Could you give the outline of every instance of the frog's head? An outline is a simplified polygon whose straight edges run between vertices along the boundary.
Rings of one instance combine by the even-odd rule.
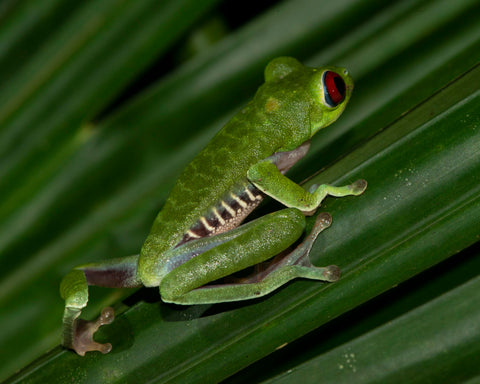
[[[310,89],[312,93],[313,104],[310,116],[311,130],[311,136],[332,123],[337,120],[344,110],[351,96],[353,88],[353,79],[345,68],[329,66],[320,68],[313,69],[314,72],[311,78]]]
[[[308,109],[310,124],[308,132],[304,132],[303,141],[307,138],[311,137],[321,129],[333,123],[342,113],[351,96],[353,88],[353,81],[349,73],[345,68],[330,66],[315,68],[310,68],[305,66],[295,59],[290,57],[281,57],[273,60],[268,64],[265,70],[265,80],[269,83],[273,83],[281,85],[280,89],[290,91],[283,94],[291,108],[294,103],[289,102],[292,95],[297,94],[297,99],[295,105],[300,106],[299,101],[302,96],[304,102],[302,106]],[[275,107],[279,103],[277,99],[282,97],[277,94]],[[268,89],[269,95],[272,93],[271,88]],[[301,88],[304,92],[298,92]]]

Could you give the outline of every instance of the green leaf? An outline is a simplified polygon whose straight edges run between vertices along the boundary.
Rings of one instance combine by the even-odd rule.
[[[430,291],[415,302],[427,308],[418,314],[406,296],[387,315],[370,308],[359,324],[343,320],[397,286],[479,241],[479,101],[478,36],[479,5],[474,1],[284,1],[255,16],[214,45],[171,70],[140,92],[122,93],[128,84],[159,56],[161,66],[168,59],[165,52],[188,30],[195,32],[194,20],[207,11],[195,2],[161,2],[173,13],[157,11],[158,4],[113,1],[79,3],[73,8],[34,3],[39,13],[22,11],[26,3],[16,3],[4,17],[12,42],[36,48],[0,88],[0,96],[12,101],[0,107],[0,112],[16,106],[8,119],[0,120],[0,137],[13,141],[25,137],[15,148],[3,140],[0,185],[0,257],[3,266],[0,287],[0,378],[41,356],[9,381],[14,382],[218,382],[236,373],[229,381],[286,380],[281,364],[253,363],[282,347],[271,356],[282,356],[285,369],[295,369],[288,379],[297,380],[295,373],[311,368],[301,364],[312,358],[312,368],[343,355],[342,344],[365,352],[376,349],[359,341],[374,342],[394,363],[383,366],[382,378],[401,377],[404,352],[410,345],[399,336],[403,328],[431,320],[450,310],[442,295],[457,287],[417,280],[418,292]],[[290,173],[295,180],[313,176],[312,182],[344,183],[363,176],[370,183],[365,195],[355,198],[329,199],[323,208],[333,214],[334,224],[318,238],[312,257],[317,265],[338,263],[344,275],[335,285],[297,280],[264,299],[244,303],[183,307],[162,304],[155,291],[141,291],[116,309],[121,313],[112,325],[104,328],[98,337],[114,344],[110,355],[90,354],[83,359],[58,347],[41,354],[59,343],[62,306],[57,290],[61,278],[71,267],[84,262],[137,253],[152,221],[179,172],[231,115],[249,98],[260,83],[264,64],[276,55],[294,55],[314,66],[329,63],[348,66],[356,81],[354,98],[339,122],[315,137],[310,155]],[[410,360],[426,371],[425,383],[437,377],[431,368],[441,363],[451,375],[467,366],[465,379],[479,374],[468,361],[472,344],[459,342],[455,359],[439,354],[426,361],[420,352]],[[335,334],[314,348],[297,354],[295,340],[319,327]],[[93,317],[102,305],[116,301],[126,293],[94,288],[86,317]],[[399,326],[391,349],[373,333],[375,328],[390,330]],[[103,24],[89,35],[89,14],[99,3]],[[376,355],[369,360],[357,354],[356,372],[370,372]],[[67,37],[85,44],[67,44],[59,59],[49,54]],[[462,305],[464,324],[473,324],[479,312]],[[446,323],[434,322],[436,329],[455,330],[455,315],[448,313]],[[433,333],[421,335],[433,352],[440,344]],[[43,13],[58,21],[59,27],[44,24]],[[14,68],[5,55],[0,57],[1,68]],[[134,9],[146,16],[139,22]],[[137,46],[123,41],[146,41]],[[478,276],[471,267],[469,279]],[[338,323],[345,332],[336,335]],[[77,35],[75,26],[85,27]],[[398,317],[393,326],[385,323]],[[95,46],[104,48],[92,53]]]
[[[475,304],[480,298],[480,278],[477,277],[456,288],[386,324],[317,357],[279,376],[266,381],[264,383],[289,383],[295,380],[307,383],[347,383],[370,383],[374,382],[395,383],[419,383],[464,382],[479,377],[478,358],[480,351],[480,310]]]

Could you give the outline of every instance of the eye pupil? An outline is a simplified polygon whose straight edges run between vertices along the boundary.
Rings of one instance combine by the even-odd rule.
[[[342,100],[345,96],[345,92],[346,88],[345,84],[342,78],[338,75],[337,75],[333,78],[336,89]]]
[[[344,81],[342,77],[336,73],[331,71],[325,71],[323,78],[324,92],[325,100],[330,107],[334,107],[340,104],[344,100],[346,92],[346,86]]]

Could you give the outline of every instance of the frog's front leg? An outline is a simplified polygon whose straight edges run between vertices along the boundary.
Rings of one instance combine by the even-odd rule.
[[[103,263],[95,263],[82,265],[75,268],[64,277],[60,286],[60,293],[65,302],[65,307],[63,319],[63,338],[62,345],[75,350],[79,355],[84,356],[85,352],[92,351],[99,351],[105,354],[111,350],[111,344],[101,344],[93,341],[93,335],[101,325],[108,324],[114,320],[114,310],[109,307],[103,309],[101,315],[96,321],[90,322],[79,319],[82,310],[88,303],[88,285],[94,285],[112,288],[141,287],[141,283],[137,278],[137,269],[138,255],[123,258],[111,260]]]
[[[248,172],[248,179],[261,191],[287,206],[297,208],[307,215],[313,214],[327,195],[337,197],[341,197],[353,195],[356,196],[362,194],[365,190],[368,183],[364,180],[360,179],[349,185],[337,187],[325,184],[319,186],[315,185],[309,192],[286,177],[277,167],[274,163],[267,160],[258,163],[251,167]]]
[[[200,286],[195,283],[184,287],[184,293],[177,293],[175,297],[169,298],[168,290],[181,283],[183,273],[167,275],[168,286],[162,283],[161,290],[162,298],[166,301],[184,304],[215,303],[219,302],[236,301],[260,297],[269,293],[295,278],[299,277],[332,282],[338,280],[340,273],[339,267],[333,265],[323,268],[312,265],[309,259],[309,253],[319,233],[330,226],[332,218],[328,213],[323,213],[318,216],[311,232],[291,253],[286,249],[303,231],[305,220],[304,216],[297,209],[289,208],[272,214],[268,217],[264,217],[248,224],[249,228],[246,232],[243,228],[237,228],[244,236],[235,236],[236,241],[228,241],[219,249],[212,248],[212,252],[203,254],[205,261],[212,262],[209,268],[217,270],[222,258],[243,262],[236,267],[242,267],[263,261],[276,253],[268,268],[236,284],[221,284]],[[296,232],[288,231],[286,223],[281,221],[290,221],[290,227],[296,227]],[[186,263],[184,267],[189,269],[193,266]],[[193,265],[197,260],[198,256],[191,260]],[[254,242],[246,240],[258,237]],[[220,272],[216,277],[225,274]],[[243,246],[238,251],[237,246]],[[271,252],[265,252],[268,247]],[[215,255],[214,259],[209,258]]]

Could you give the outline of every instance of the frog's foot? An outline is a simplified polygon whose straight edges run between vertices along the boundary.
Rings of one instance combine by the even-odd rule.
[[[105,307],[102,311],[100,316],[94,321],[88,321],[81,319],[75,319],[73,326],[73,332],[69,345],[64,345],[67,347],[72,349],[81,356],[84,356],[86,352],[93,351],[98,351],[104,354],[109,353],[113,346],[109,343],[102,344],[94,341],[93,336],[98,329],[103,325],[112,323],[114,320],[114,310],[110,307]]]
[[[75,351],[83,357],[87,351],[99,351],[105,354],[111,350],[111,344],[101,344],[94,341],[93,336],[100,326],[112,323],[114,319],[114,310],[109,307],[103,309],[101,315],[96,321],[90,322],[79,319],[82,310],[88,304],[88,285],[119,288],[126,287],[140,287],[141,283],[137,277],[137,270],[138,254],[125,258],[115,259],[101,263],[92,263],[76,267],[64,277],[60,285],[60,293],[65,302],[65,309],[63,317],[63,338],[62,345]]]
[[[317,267],[312,264],[309,257],[310,252],[316,239],[321,232],[330,226],[332,222],[332,218],[329,213],[323,212],[318,215],[310,233],[306,237],[293,251],[285,251],[275,257],[268,265],[255,273],[247,279],[243,279],[242,283],[254,283],[259,282],[283,268],[290,266],[292,271],[295,271],[296,277],[302,277],[330,282],[336,282],[340,277],[340,270],[338,266],[334,265],[323,267]]]
[[[309,257],[310,252],[318,235],[332,224],[332,216],[326,212],[322,212],[317,217],[311,231],[302,242],[298,245],[296,249],[279,261],[278,265],[273,268],[278,269],[282,266],[297,266],[303,273],[298,277],[303,277],[325,281],[332,282],[337,281],[340,277],[340,270],[337,265],[332,265],[324,267],[317,267],[312,264]]]

